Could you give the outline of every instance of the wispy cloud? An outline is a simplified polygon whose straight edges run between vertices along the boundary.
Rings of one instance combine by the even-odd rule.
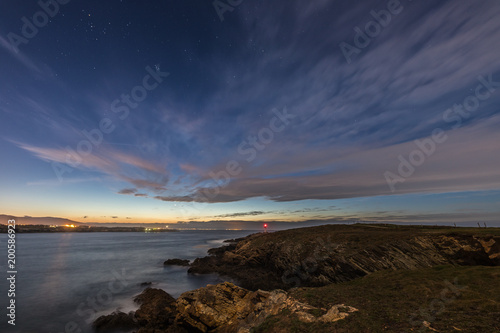
[[[254,216],[263,215],[268,213],[269,212],[259,211],[251,211],[249,212],[243,212],[227,214],[219,215],[213,217],[218,218],[228,218],[235,217]]]
[[[305,176],[279,176],[267,178],[262,177],[275,173],[276,167],[272,164],[269,171],[265,165],[248,171],[252,176],[248,177],[247,171],[236,177],[226,186],[209,189],[211,193],[219,193],[213,196],[207,195],[207,187],[196,188],[191,195],[180,197],[156,197],[164,201],[230,202],[259,197],[264,197],[274,201],[291,201],[311,199],[334,199],[386,195],[392,194],[383,173],[389,169],[396,173],[400,163],[398,155],[407,155],[418,147],[412,141],[374,149],[369,148],[338,158],[324,159],[327,151],[318,150],[306,157],[311,168],[316,169],[322,166],[333,171]],[[399,185],[397,194],[428,192],[434,193],[482,190],[500,188],[500,171],[497,167],[500,163],[499,145],[500,135],[496,129],[500,124],[500,117],[496,116],[476,125],[448,132],[449,137],[448,141],[437,147],[436,153],[423,164],[414,175]],[[304,156],[290,155],[281,159],[279,168],[284,175],[295,170],[295,165],[300,164]]]
[[[135,194],[137,191],[137,189],[133,188],[127,188],[123,189],[117,192],[118,194],[122,194],[126,195]]]
[[[87,182],[102,182],[102,178],[96,177],[90,177],[88,178],[68,178],[64,183],[59,181],[57,178],[46,179],[44,180],[32,181],[25,183],[29,186],[60,186],[64,184],[75,184]]]
[[[168,174],[166,168],[159,165],[136,156],[109,148],[102,148],[95,152],[87,155],[81,154],[76,155],[68,149],[39,147],[27,144],[15,142],[19,147],[32,153],[37,157],[45,161],[61,163],[65,164],[72,168],[93,170],[112,177],[117,180],[127,181],[136,187],[150,189],[156,191],[163,190],[168,180]],[[144,175],[139,178],[140,174]]]

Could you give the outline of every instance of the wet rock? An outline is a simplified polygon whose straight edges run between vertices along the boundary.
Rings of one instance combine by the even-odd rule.
[[[94,322],[92,326],[96,332],[111,332],[119,330],[130,330],[134,329],[138,327],[138,323],[135,321],[133,313],[128,314],[121,312],[114,312],[114,313],[97,318]]]
[[[165,267],[166,266],[171,265],[184,266],[188,266],[190,265],[190,261],[189,260],[177,259],[169,259],[164,262]]]
[[[166,292],[160,289],[148,288],[134,299],[135,302],[140,304],[140,308],[135,313],[135,319],[140,326],[146,328],[166,329],[173,323],[176,315],[176,300]]]
[[[181,327],[175,326],[171,326],[166,329],[148,328],[143,328],[139,329],[136,333],[192,333]]]

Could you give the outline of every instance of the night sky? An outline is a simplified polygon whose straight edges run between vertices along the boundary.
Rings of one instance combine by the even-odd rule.
[[[500,194],[500,3],[496,1],[388,1],[292,0],[152,1],[112,0],[6,1],[0,1],[0,214],[65,217],[82,222],[162,222],[219,220],[288,221],[332,219],[341,221],[462,222],[498,222]]]

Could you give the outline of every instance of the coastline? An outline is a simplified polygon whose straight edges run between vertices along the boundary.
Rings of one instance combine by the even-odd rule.
[[[120,316],[141,333],[148,332],[280,332],[279,326],[303,332],[332,332],[333,328],[340,332],[378,332],[379,318],[373,318],[379,310],[388,315],[393,312],[403,311],[389,321],[383,331],[395,332],[423,327],[424,331],[433,325],[450,325],[446,318],[454,319],[465,327],[473,315],[456,312],[429,321],[429,317],[407,319],[412,306],[408,306],[406,299],[418,299],[415,303],[416,311],[426,303],[419,298],[426,295],[421,292],[431,285],[433,289],[451,290],[449,279],[461,293],[453,294],[453,302],[441,303],[447,306],[451,303],[458,305],[480,295],[485,304],[496,302],[494,297],[480,286],[487,280],[498,280],[500,273],[500,229],[431,227],[419,227],[379,225],[337,225],[289,230],[272,233],[257,233],[239,239],[226,241],[228,245],[208,250],[209,256],[195,259],[190,265],[189,274],[217,273],[234,279],[237,285],[226,282],[201,288],[183,293],[177,300],[169,298],[167,313],[154,305],[156,301],[141,301],[138,312],[144,306],[157,314],[148,321],[138,321],[136,313],[122,314],[116,313],[101,317],[96,327],[106,331],[106,325],[120,324]],[[500,322],[483,318],[487,327],[500,327]],[[144,293],[164,295],[162,290],[147,288]],[[375,326],[368,328],[360,320],[373,320]],[[406,298],[400,299],[393,295],[399,291],[407,293]],[[170,318],[167,323],[157,321],[157,316]],[[367,303],[374,293],[380,298]],[[468,280],[467,286],[461,286],[462,280]],[[488,318],[488,310],[481,315]],[[466,287],[473,291],[469,296]]]
[[[79,226],[61,226],[39,225],[28,225],[16,224],[16,233],[52,233],[75,232],[83,232],[87,233],[92,232],[176,232],[181,231],[176,229],[149,228],[143,227],[113,227]],[[7,233],[7,225],[0,224],[0,233]]]

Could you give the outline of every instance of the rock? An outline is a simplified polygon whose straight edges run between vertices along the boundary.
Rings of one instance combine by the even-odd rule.
[[[171,326],[166,329],[162,329],[148,328],[141,328],[135,333],[190,333],[190,332],[183,328],[178,326]]]
[[[160,289],[148,288],[134,299],[135,302],[141,304],[140,308],[135,313],[135,319],[141,327],[150,328],[164,329],[173,324],[176,314],[176,300],[166,292]]]
[[[183,293],[177,301],[177,309],[178,313],[175,322],[179,325],[183,326],[203,332],[225,325],[230,325],[237,322],[238,318],[247,314],[249,309],[246,309],[243,300],[250,292],[242,288],[236,286],[230,283],[224,283],[216,286],[208,285],[207,287]]]
[[[184,266],[188,266],[190,265],[190,261],[189,260],[177,259],[169,259],[164,262],[164,265],[171,265]]]
[[[345,306],[344,304],[340,304],[338,305],[334,305],[325,315],[321,316],[318,320],[322,322],[333,322],[344,319],[351,313],[359,310],[355,308],[350,306]]]
[[[216,333],[231,332],[244,333],[261,324],[269,315],[276,315],[285,309],[297,315],[299,319],[307,322],[324,321],[334,321],[342,319],[348,316],[350,312],[356,311],[356,309],[342,305],[333,308],[324,316],[317,318],[306,311],[316,309],[308,304],[302,303],[291,297],[284,290],[264,291],[260,290],[252,292],[228,282],[216,285],[212,285],[182,294],[177,301],[177,315],[175,319],[175,324],[185,328],[190,332],[212,332]],[[338,309],[350,309],[346,312],[342,312]]]
[[[96,330],[107,331],[115,329],[129,330],[135,328],[139,328],[137,333],[234,333],[249,333],[251,329],[263,323],[268,316],[275,315],[286,309],[300,320],[307,322],[330,322],[343,319],[356,309],[342,304],[334,306],[324,315],[318,318],[312,315],[309,311],[318,309],[290,297],[284,290],[262,291],[264,290],[251,291],[237,286],[228,282],[212,285],[184,293],[176,300],[163,290],[148,288],[133,300],[142,305],[134,314],[114,313],[108,316],[100,317],[94,324]]]
[[[138,327],[138,323],[134,319],[133,313],[128,314],[121,312],[116,312],[105,316],[101,316],[94,321],[92,325],[95,331],[100,332],[110,332],[120,330],[129,330],[134,329]]]

